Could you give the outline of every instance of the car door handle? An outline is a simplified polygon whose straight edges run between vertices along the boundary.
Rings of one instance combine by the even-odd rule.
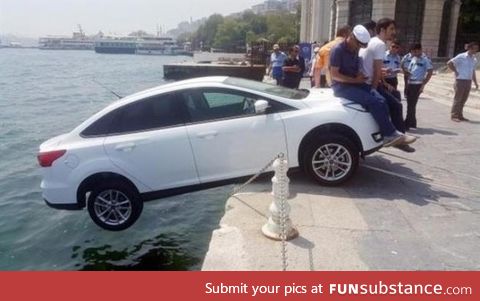
[[[119,144],[115,146],[115,150],[120,151],[128,152],[132,151],[135,147],[136,146],[135,143],[125,143],[123,144]]]
[[[206,139],[211,139],[218,135],[218,132],[216,131],[209,131],[205,132],[197,133],[197,137],[199,138]]]

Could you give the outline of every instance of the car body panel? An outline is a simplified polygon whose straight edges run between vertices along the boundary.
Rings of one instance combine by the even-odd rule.
[[[205,123],[193,124],[187,127],[196,159],[200,180],[203,183],[254,174],[280,152],[287,153],[283,122],[279,114],[263,114],[223,120],[216,120]]]
[[[128,134],[110,136],[105,138],[104,145],[105,150],[112,163],[125,173],[141,182],[151,190],[158,190],[171,188],[181,186],[198,184],[199,181],[191,147],[185,126],[174,127]]]

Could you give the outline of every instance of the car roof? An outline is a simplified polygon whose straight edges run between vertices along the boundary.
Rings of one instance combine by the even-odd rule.
[[[200,77],[173,82],[164,84],[145,90],[129,95],[121,99],[130,99],[139,97],[143,97],[148,94],[155,94],[164,91],[170,90],[179,87],[187,85],[198,84],[202,84],[209,83],[216,84],[224,82],[228,77],[226,76],[209,76],[205,77]]]

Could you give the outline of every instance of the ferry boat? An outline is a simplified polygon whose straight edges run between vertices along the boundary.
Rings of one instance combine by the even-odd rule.
[[[46,50],[92,50],[94,47],[94,39],[91,37],[87,37],[83,31],[80,25],[78,26],[79,30],[73,33],[72,37],[58,36],[54,36],[40,37],[39,42],[39,49]]]
[[[173,38],[169,37],[157,37],[159,36],[151,37],[146,36],[138,38],[137,45],[136,54],[151,55],[169,55],[174,54],[174,52],[178,47],[176,42]]]
[[[152,55],[188,55],[193,56],[192,52],[187,51],[182,47],[177,44],[176,40],[170,37],[150,36],[132,37],[113,37],[101,38],[95,41],[95,51],[98,53],[118,53],[129,54]]]
[[[103,37],[99,39],[95,40],[95,44],[94,49],[96,53],[124,54],[135,54],[137,47],[137,37],[133,37],[127,36],[129,37]]]

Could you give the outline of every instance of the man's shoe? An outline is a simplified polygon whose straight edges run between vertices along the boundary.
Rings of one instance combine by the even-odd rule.
[[[403,145],[399,145],[393,146],[396,148],[403,151],[408,153],[412,153],[416,151],[415,148],[412,147],[406,144],[401,144]]]
[[[462,116],[463,117],[458,118],[462,121],[464,121],[469,122],[470,120]]]
[[[451,120],[455,122],[461,122],[462,120],[461,119],[456,117],[452,117]]]
[[[393,134],[389,136],[385,136],[383,142],[384,142],[383,145],[385,147],[396,146],[394,145],[404,144],[405,135],[402,134],[398,132],[394,132]]]
[[[413,143],[417,140],[417,137],[405,134],[404,136],[404,140],[403,144],[406,145]]]

